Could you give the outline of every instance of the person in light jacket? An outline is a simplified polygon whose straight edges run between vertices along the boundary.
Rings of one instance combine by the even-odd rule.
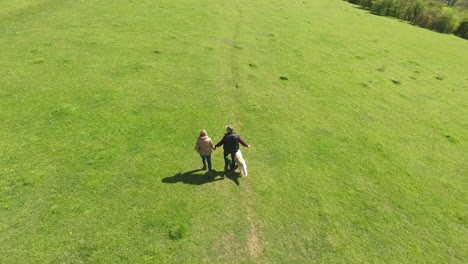
[[[198,138],[195,146],[195,150],[199,153],[202,159],[203,166],[202,170],[206,170],[208,164],[208,170],[210,171],[212,170],[211,155],[212,152],[215,148],[210,137],[208,135],[206,131],[207,130],[202,130],[199,137]]]

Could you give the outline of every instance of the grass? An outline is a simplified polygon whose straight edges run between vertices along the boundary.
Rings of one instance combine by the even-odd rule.
[[[0,11],[0,252],[1,263],[467,263],[467,94],[468,42],[454,36],[439,34],[385,17],[373,16],[342,1],[150,0],[129,1],[5,0]],[[205,127],[216,142],[221,138],[224,124],[232,124],[253,149],[243,151],[249,166],[249,177],[237,179],[236,174],[210,181],[203,172],[193,171],[202,165],[193,149],[198,131]],[[223,169],[221,151],[214,152],[214,169]]]

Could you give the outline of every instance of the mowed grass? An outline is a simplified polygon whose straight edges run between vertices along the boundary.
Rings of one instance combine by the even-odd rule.
[[[49,1],[3,0],[0,17],[0,263],[467,263],[467,207],[468,41],[452,36],[435,33],[390,18],[374,16],[341,0],[255,0],[108,0],[55,0]],[[191,172],[202,165],[193,148],[199,130],[205,128],[216,142],[221,139],[224,125],[232,124],[252,148],[243,152],[249,166],[249,177],[237,179],[235,174],[210,180],[203,172]],[[223,170],[222,150],[214,152],[214,169]]]

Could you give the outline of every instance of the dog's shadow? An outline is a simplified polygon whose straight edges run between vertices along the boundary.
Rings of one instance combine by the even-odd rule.
[[[202,174],[198,173],[203,170],[198,169],[182,173],[179,173],[169,177],[163,178],[162,181],[164,183],[170,183],[172,184],[181,182],[185,184],[200,185],[221,180],[227,178],[233,181],[236,185],[240,185],[238,179],[241,175],[235,172],[231,172],[217,171],[213,170]]]

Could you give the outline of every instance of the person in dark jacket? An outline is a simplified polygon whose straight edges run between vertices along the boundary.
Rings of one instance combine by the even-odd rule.
[[[235,157],[236,153],[239,149],[239,143],[248,148],[250,148],[250,145],[249,145],[242,140],[238,134],[234,132],[234,130],[232,126],[226,126],[226,133],[221,141],[215,145],[215,148],[219,147],[223,145],[224,150],[225,168],[226,171],[231,169],[233,172],[235,169]],[[229,160],[228,156],[231,156],[231,161]]]

